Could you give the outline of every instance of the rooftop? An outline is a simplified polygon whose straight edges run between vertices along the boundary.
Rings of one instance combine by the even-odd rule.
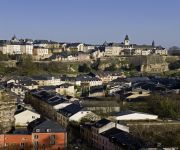
[[[111,122],[111,121],[104,118],[100,120],[96,122],[95,122],[93,126],[97,128],[100,128],[106,125]]]

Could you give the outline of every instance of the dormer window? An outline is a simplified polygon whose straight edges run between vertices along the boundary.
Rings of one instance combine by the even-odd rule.
[[[45,131],[50,132],[51,132],[51,129],[48,129]]]
[[[36,129],[36,132],[40,132],[40,129]]]

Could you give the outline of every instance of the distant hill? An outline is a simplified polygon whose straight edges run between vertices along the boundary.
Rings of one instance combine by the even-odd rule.
[[[170,47],[168,51],[169,54],[175,56],[180,56],[180,47],[174,46],[172,47]]]

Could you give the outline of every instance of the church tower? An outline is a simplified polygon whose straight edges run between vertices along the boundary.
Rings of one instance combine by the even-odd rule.
[[[153,39],[152,46],[155,47],[155,41]]]
[[[126,35],[124,40],[124,44],[128,46],[129,44],[130,46],[130,41],[128,35]]]

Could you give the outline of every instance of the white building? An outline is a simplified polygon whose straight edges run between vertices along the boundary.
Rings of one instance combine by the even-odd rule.
[[[12,55],[17,54],[22,54],[21,49],[21,45],[19,44],[9,44],[1,46],[0,50],[1,50],[3,54],[8,54]]]
[[[33,53],[33,45],[29,44],[25,44],[21,45],[21,51],[23,54],[32,55]]]
[[[169,52],[165,49],[156,49],[155,52],[155,54],[160,55],[167,55],[168,53]]]
[[[23,111],[16,114],[15,114],[14,118],[15,116],[15,126],[26,126],[31,122],[39,118],[40,118],[40,114],[37,113],[30,110],[25,110]]]
[[[119,56],[120,55],[122,50],[123,50],[123,48],[118,46],[107,46],[109,47],[105,47],[105,51],[104,55],[107,56]]]
[[[127,120],[125,121],[141,120],[157,120],[158,118],[158,116],[156,115],[148,114],[139,112],[131,111],[127,110],[127,111],[120,112],[113,115],[114,119],[118,121],[125,120],[123,121]]]
[[[81,86],[83,84],[89,84],[89,86],[97,86],[102,85],[102,80],[96,77],[92,77],[85,75],[84,76],[80,76],[76,78],[76,83],[75,83],[77,86]]]

